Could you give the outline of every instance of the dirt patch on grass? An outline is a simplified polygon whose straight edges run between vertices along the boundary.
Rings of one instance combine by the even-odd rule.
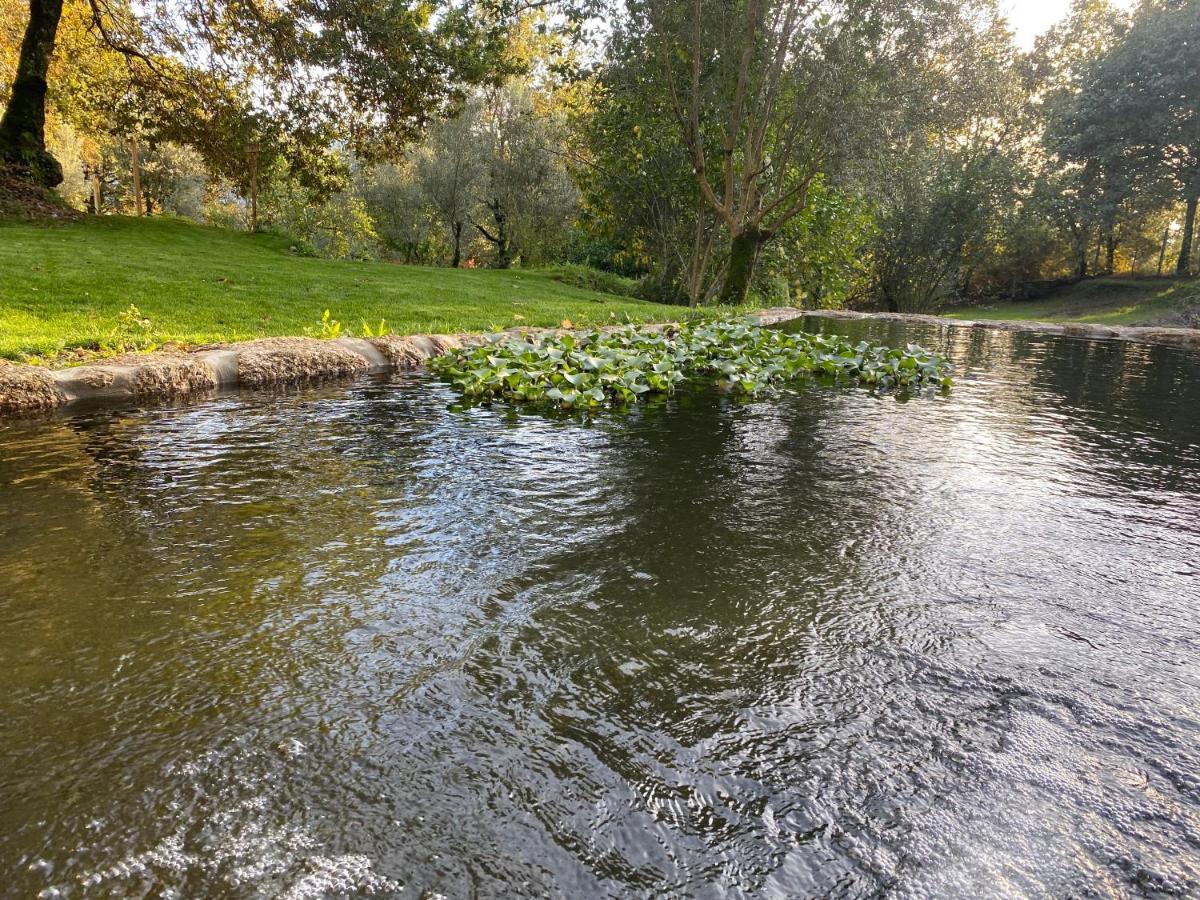
[[[0,167],[0,218],[10,218],[28,221],[68,221],[82,218],[82,213],[67,206],[53,191],[34,183],[7,167]]]
[[[358,375],[368,370],[369,364],[366,359],[329,341],[307,338],[268,338],[232,345],[227,348],[238,353],[238,378],[243,385],[260,386],[281,383],[290,383]]]

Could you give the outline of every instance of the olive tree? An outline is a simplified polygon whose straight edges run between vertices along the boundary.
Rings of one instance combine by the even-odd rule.
[[[562,123],[552,110],[540,108],[534,88],[519,78],[487,92],[480,105],[476,132],[481,164],[478,192],[479,204],[471,224],[492,247],[498,268],[507,268],[522,255],[525,262],[541,262],[557,253],[558,245],[565,245],[566,233],[578,205],[578,191],[558,151]]]
[[[464,239],[469,243],[471,237],[469,229],[479,205],[479,193],[484,172],[484,163],[479,132],[481,101],[473,97],[462,113],[435,126],[424,143],[414,154],[415,175],[423,194],[446,233],[451,247],[451,267],[458,268],[461,262]]]

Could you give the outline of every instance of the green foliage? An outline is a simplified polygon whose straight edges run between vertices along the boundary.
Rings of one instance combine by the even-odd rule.
[[[590,225],[577,224],[570,237],[567,249],[567,261],[573,264],[607,272],[612,272],[627,278],[634,279],[647,273],[645,267],[637,264],[630,253],[613,241],[593,234]]]
[[[135,305],[131,304],[116,316],[116,325],[110,334],[108,340],[101,345],[102,350],[115,353],[134,352],[146,352],[156,349],[158,342],[155,336],[153,322]]]
[[[782,303],[792,302],[810,308],[836,309],[844,307],[850,298],[865,292],[871,271],[870,244],[877,231],[874,215],[867,201],[848,190],[831,186],[821,174],[810,184],[806,208],[782,228],[774,242],[764,251],[764,271],[783,277],[786,281]],[[772,305],[780,301],[772,298]]]
[[[334,339],[340,336],[342,332],[342,326],[340,321],[331,318],[331,310],[325,309],[321,318],[321,326],[320,337],[324,339]]]
[[[835,336],[783,332],[728,320],[661,329],[626,327],[619,330],[551,333],[525,338],[499,336],[482,345],[453,351],[430,362],[432,368],[469,398],[537,402],[569,408],[623,407],[651,394],[670,394],[685,380],[706,378],[743,396],[756,396],[775,386],[810,375],[846,379],[877,390],[909,390],[928,385],[951,386],[948,362],[915,344],[901,351],[866,342],[853,344]]]
[[[377,327],[373,331],[365,319],[361,321],[362,333],[362,337],[367,338],[378,338],[390,333],[388,328],[384,319],[380,319]]]
[[[339,259],[370,259],[376,256],[380,239],[364,198],[350,189],[329,194],[309,189],[278,167],[269,174],[260,196],[260,217],[274,229],[299,238],[301,242],[311,245],[322,256]]]

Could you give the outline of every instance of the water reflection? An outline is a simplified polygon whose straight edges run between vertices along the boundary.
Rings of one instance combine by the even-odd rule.
[[[17,894],[243,896],[637,896],[1048,896],[1196,891],[1200,785],[1196,499],[1200,494],[1200,362],[1180,351],[969,330],[902,332],[891,326],[879,337],[935,343],[953,356],[963,377],[953,394],[899,402],[853,390],[805,385],[767,402],[744,404],[711,390],[687,391],[663,408],[585,423],[496,409],[450,413],[448,392],[419,375],[267,398],[249,395],[171,409],[8,426],[0,434],[0,657],[5,669],[0,871]]]

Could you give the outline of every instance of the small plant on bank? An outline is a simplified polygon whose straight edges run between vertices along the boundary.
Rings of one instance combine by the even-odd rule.
[[[158,342],[155,336],[153,322],[149,317],[144,315],[136,305],[130,304],[125,310],[116,316],[117,323],[107,340],[101,344],[101,352],[116,354],[134,352],[151,352],[157,348]]]
[[[743,396],[753,397],[784,383],[812,375],[852,381],[875,390],[909,391],[926,386],[950,387],[949,363],[927,350],[911,343],[902,351],[867,342],[852,343],[840,337],[800,333],[793,334],[734,321],[719,321],[662,329],[627,327],[612,331],[549,333],[531,337],[496,336],[483,345],[452,351],[431,361],[432,369],[469,398],[537,402],[570,408],[630,405],[648,394],[671,394],[685,380],[710,380]]]
[[[362,338],[377,338],[382,337],[389,333],[385,320],[381,318],[377,327],[373,330],[366,321],[365,319],[361,320]]]
[[[331,318],[331,313],[329,309],[325,309],[321,319],[321,328],[320,337],[323,339],[334,339],[340,336],[342,332],[342,326],[340,321]]]

